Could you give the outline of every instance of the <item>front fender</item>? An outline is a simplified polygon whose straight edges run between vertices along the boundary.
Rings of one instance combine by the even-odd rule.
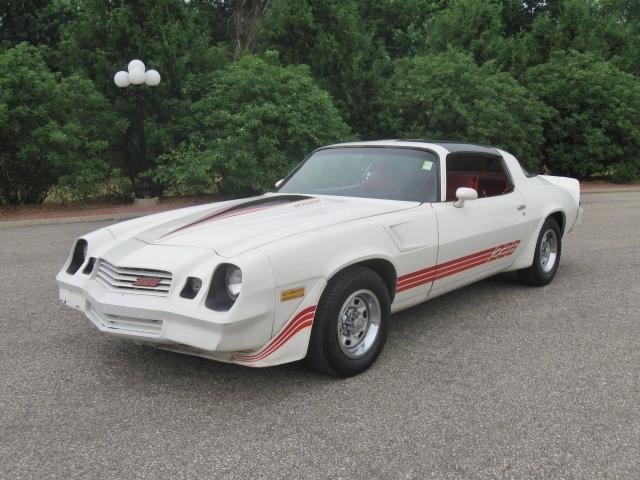
[[[313,290],[317,296],[314,300],[316,305],[324,288],[316,290],[312,287],[318,282],[326,282],[341,270],[353,264],[372,259],[385,259],[398,271],[397,248],[378,220],[364,219],[360,221],[345,223],[289,237],[259,248],[270,260],[278,292],[284,290],[301,286],[306,286],[309,292]],[[275,330],[282,326],[283,320],[276,319]]]

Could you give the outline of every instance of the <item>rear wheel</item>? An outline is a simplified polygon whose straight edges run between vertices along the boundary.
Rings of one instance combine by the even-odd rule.
[[[386,340],[390,310],[390,297],[386,286],[378,274],[367,268],[354,266],[336,275],[328,284],[319,303],[314,321],[306,361],[313,369],[326,374],[345,377],[355,375],[367,369],[374,363],[381,351]]]
[[[540,231],[537,241],[533,264],[529,268],[517,271],[518,277],[520,281],[526,284],[536,286],[541,286],[549,284],[554,278],[558,268],[561,254],[561,231],[557,221],[553,218],[549,217],[545,221]]]

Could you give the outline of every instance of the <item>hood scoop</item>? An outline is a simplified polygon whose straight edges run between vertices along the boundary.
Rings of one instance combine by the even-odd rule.
[[[262,198],[241,203],[215,211],[203,217],[167,233],[162,237],[166,237],[190,228],[206,223],[224,219],[258,211],[281,206],[297,202],[309,200],[316,200],[312,197],[303,195],[284,195],[280,196],[270,196],[266,198]]]

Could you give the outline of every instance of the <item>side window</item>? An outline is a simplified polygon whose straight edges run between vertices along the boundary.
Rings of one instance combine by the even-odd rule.
[[[513,188],[511,180],[505,169],[504,163],[501,157],[490,155],[483,155],[467,153],[447,155],[447,190],[446,201],[456,201],[456,190],[461,187],[474,188],[478,193],[478,197],[483,198],[501,195],[511,192]]]

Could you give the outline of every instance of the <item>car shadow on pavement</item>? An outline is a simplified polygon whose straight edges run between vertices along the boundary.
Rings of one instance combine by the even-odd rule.
[[[387,360],[422,349],[425,339],[435,336],[446,339],[458,323],[468,321],[470,312],[478,305],[496,301],[496,290],[501,290],[503,297],[527,288],[517,283],[513,274],[501,274],[455,291],[393,315],[388,341],[382,356],[370,370],[352,379],[340,379],[318,374],[308,368],[303,361],[267,368],[251,368],[137,345],[129,341],[110,338],[103,338],[99,350],[108,360],[101,364],[115,376],[127,371],[129,376],[126,380],[119,377],[123,387],[136,389],[142,383],[148,388],[184,394],[188,392],[209,394],[220,400],[241,397],[266,396],[276,399],[280,396],[286,396],[298,390],[307,390],[342,382],[359,382],[377,376],[376,372],[388,367]]]

